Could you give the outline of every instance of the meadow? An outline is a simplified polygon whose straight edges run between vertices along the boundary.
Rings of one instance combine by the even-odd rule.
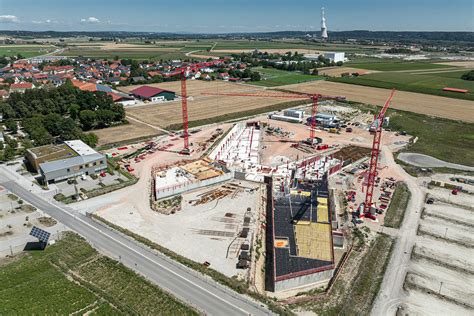
[[[45,54],[53,51],[56,49],[54,46],[46,45],[0,45],[0,56],[16,56],[19,54],[26,58],[32,57]]]

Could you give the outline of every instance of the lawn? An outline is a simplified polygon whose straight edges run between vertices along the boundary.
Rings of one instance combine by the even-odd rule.
[[[418,62],[400,61],[396,60],[398,61],[393,61],[389,62],[385,61],[383,62],[357,63],[347,63],[347,66],[350,66],[356,68],[372,70],[383,71],[392,71],[413,70],[436,69],[443,68],[447,68],[450,66],[429,63],[427,62]]]
[[[2,45],[0,48],[0,56],[16,56],[20,54],[26,58],[28,58],[36,56],[45,54],[51,52],[55,50],[55,46],[45,45]]]
[[[472,149],[474,148],[474,124],[440,118],[431,117],[424,115],[415,113],[389,109],[387,113],[390,117],[390,124],[389,128],[393,130],[404,131],[418,138],[417,142],[409,146],[406,152],[412,152],[424,154],[449,162],[462,164],[470,166],[474,166],[474,153]]]
[[[195,311],[188,307],[132,271],[115,261],[98,253],[78,235],[71,233],[66,233],[64,237],[54,245],[48,247],[45,251],[31,252],[4,265],[0,271],[0,315],[63,315],[76,313],[83,314],[89,312],[93,314],[108,315],[134,314],[149,315],[163,314],[198,315]]]
[[[261,73],[262,77],[262,81],[251,82],[251,84],[256,85],[270,87],[292,84],[307,82],[307,81],[320,80],[324,78],[321,76],[304,74],[300,72],[279,70],[272,68],[263,68],[259,67],[252,69]]]

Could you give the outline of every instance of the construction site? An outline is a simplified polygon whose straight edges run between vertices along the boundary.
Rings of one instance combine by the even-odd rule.
[[[307,103],[285,111],[259,115],[239,121],[203,126],[198,129],[188,129],[186,80],[182,80],[182,96],[183,131],[158,136],[149,141],[107,150],[107,155],[114,158],[120,166],[139,178],[138,183],[124,192],[118,191],[105,196],[101,202],[83,201],[83,205],[105,220],[142,236],[178,254],[230,277],[245,281],[255,291],[287,298],[299,291],[329,286],[345,263],[348,251],[352,248],[351,229],[359,225],[368,227],[374,233],[382,229],[385,213],[391,201],[395,183],[403,179],[393,171],[392,153],[407,145],[411,136],[386,131],[382,132],[387,122],[384,116],[394,94],[387,95],[387,101],[378,114],[365,113],[345,102],[344,96],[273,93],[212,93],[223,98],[232,97],[308,99]]]

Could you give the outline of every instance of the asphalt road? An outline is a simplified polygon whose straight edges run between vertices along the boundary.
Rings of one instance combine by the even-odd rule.
[[[201,274],[178,263],[163,255],[153,251],[121,234],[102,225],[83,215],[67,207],[57,206],[28,191],[18,184],[10,180],[0,184],[18,196],[54,218],[82,236],[96,249],[108,256],[121,262],[128,267],[144,276],[151,281],[200,311],[209,315],[268,315],[272,313],[259,303],[218,284],[208,277]]]
[[[455,169],[469,171],[474,171],[474,167],[457,164],[446,162],[430,156],[422,154],[412,153],[400,153],[397,158],[404,162],[415,166],[429,168],[441,167],[445,167]]]

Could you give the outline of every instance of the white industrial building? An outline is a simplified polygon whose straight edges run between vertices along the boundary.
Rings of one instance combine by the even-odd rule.
[[[304,57],[309,60],[313,60],[317,61],[319,57],[319,56],[323,56],[324,58],[328,59],[332,62],[333,61],[336,63],[340,61],[343,62],[345,61],[345,53],[343,52],[321,52],[323,53],[315,54],[305,54]]]
[[[345,61],[345,53],[343,52],[325,52],[324,51],[323,56],[328,59],[332,62],[333,61],[336,63],[340,61],[343,62]]]

